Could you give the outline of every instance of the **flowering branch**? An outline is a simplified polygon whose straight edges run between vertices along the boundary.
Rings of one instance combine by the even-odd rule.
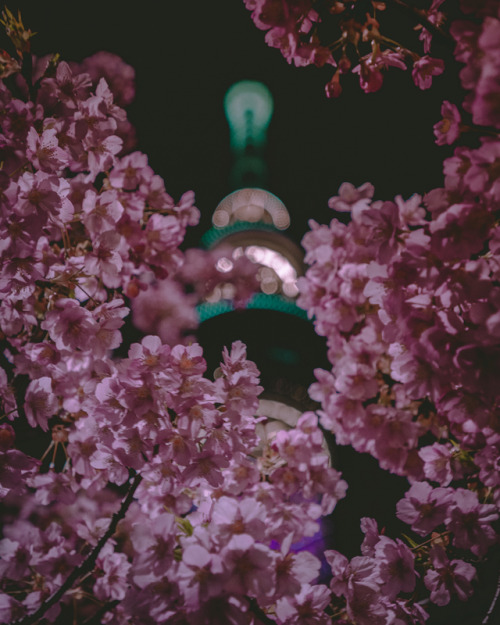
[[[41,604],[39,608],[32,614],[12,624],[13,625],[31,625],[36,622],[55,604],[60,600],[63,596],[75,583],[79,579],[93,570],[97,559],[103,548],[110,538],[115,534],[118,522],[124,518],[129,507],[133,500],[136,491],[142,479],[141,474],[136,474],[132,483],[118,511],[113,514],[112,518],[107,530],[94,548],[81,565],[75,568],[62,585],[54,594]]]
[[[300,67],[310,65],[321,67],[330,65],[336,69],[330,81],[325,87],[327,97],[338,97],[342,91],[340,83],[341,76],[350,72],[358,74],[361,88],[368,93],[378,91],[383,83],[383,72],[392,67],[404,70],[411,68],[413,81],[421,89],[430,88],[432,77],[442,73],[444,69],[443,60],[429,57],[432,35],[437,34],[448,42],[453,40],[439,25],[444,16],[438,9],[440,2],[436,0],[427,11],[417,9],[400,0],[393,0],[388,3],[407,13],[424,27],[419,37],[422,42],[423,55],[390,37],[385,36],[383,20],[379,20],[379,11],[386,8],[386,2],[374,2],[359,3],[340,0],[305,0],[299,3],[283,0],[280,7],[270,11],[268,0],[245,0],[245,4],[252,12],[252,19],[258,28],[267,31],[266,42],[272,47],[279,48],[288,62]],[[329,33],[326,40],[320,27],[322,21],[330,32],[332,27],[335,34]]]
[[[454,44],[454,39],[448,32],[428,19],[426,11],[420,9],[412,5],[407,4],[401,0],[383,0],[385,4],[392,5],[399,8],[405,13],[413,17],[418,23],[424,27],[431,33],[439,37],[448,44]]]

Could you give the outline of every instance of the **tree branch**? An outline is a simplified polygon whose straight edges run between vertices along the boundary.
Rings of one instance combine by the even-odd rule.
[[[433,34],[437,36],[447,43],[454,43],[453,37],[447,32],[440,27],[430,22],[426,14],[426,12],[411,5],[406,4],[403,0],[382,0],[388,5],[396,6],[408,15],[412,16],[415,20]]]
[[[31,625],[37,622],[47,611],[51,607],[60,600],[67,590],[71,588],[80,577],[87,573],[91,572],[94,567],[97,557],[108,540],[115,532],[119,521],[124,518],[127,511],[133,499],[134,494],[142,479],[141,474],[136,474],[133,482],[118,512],[113,515],[109,526],[107,530],[93,550],[82,564],[74,569],[63,584],[53,595],[43,602],[36,612],[27,616],[20,620],[11,624],[14,625]]]
[[[500,574],[497,580],[497,585],[495,593],[491,603],[487,612],[482,622],[482,625],[487,625],[493,612],[495,609],[498,600],[500,596]]]

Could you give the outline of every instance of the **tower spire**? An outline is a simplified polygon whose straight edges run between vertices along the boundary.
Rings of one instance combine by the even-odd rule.
[[[254,186],[265,187],[267,180],[267,167],[265,159],[265,148],[267,140],[267,131],[274,109],[273,98],[268,88],[261,82],[246,80],[234,84],[227,91],[224,100],[224,108],[230,131],[230,144],[233,154],[234,161],[230,176],[230,184],[233,189],[248,186]]]

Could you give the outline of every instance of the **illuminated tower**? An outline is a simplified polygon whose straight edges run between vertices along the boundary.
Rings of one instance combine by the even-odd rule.
[[[295,304],[298,294],[297,279],[304,274],[303,250],[284,233],[290,224],[290,216],[283,202],[271,192],[263,189],[267,172],[265,157],[267,131],[273,112],[273,99],[265,84],[253,81],[242,81],[230,87],[224,98],[224,107],[230,130],[230,143],[233,156],[233,166],[230,177],[231,186],[236,189],[224,198],[215,209],[212,220],[213,226],[201,239],[205,247],[213,249],[223,246],[230,251],[217,262],[221,273],[221,283],[207,300],[198,307],[201,323],[198,336],[208,355],[214,348],[214,355],[220,353],[220,346],[230,344],[232,340],[241,339],[247,344],[249,357],[256,362],[261,372],[261,380],[265,390],[262,401],[273,420],[279,412],[285,425],[293,425],[301,412],[314,406],[307,394],[307,387],[314,381],[313,368],[325,364],[325,341],[317,336],[305,312]],[[224,285],[223,272],[232,268],[233,261],[243,255],[258,266],[257,274],[260,290],[242,312],[233,310],[230,285]]]
[[[230,180],[233,191],[220,202],[213,214],[212,227],[202,238],[203,245],[210,249],[224,247],[225,252],[216,265],[221,272],[221,283],[198,309],[201,323],[197,333],[209,367],[217,367],[222,347],[240,339],[247,345],[248,357],[256,363],[261,373],[261,384],[265,389],[260,398],[259,415],[268,418],[258,426],[261,440],[270,439],[277,430],[293,427],[303,412],[317,406],[308,396],[307,389],[314,380],[314,367],[327,367],[325,340],[315,334],[313,326],[305,312],[295,304],[298,293],[297,279],[304,274],[303,250],[285,234],[290,224],[290,216],[283,202],[271,192],[265,190],[267,169],[265,158],[266,133],[273,111],[273,100],[267,88],[260,83],[245,81],[232,86],[225,96],[224,105],[229,125],[233,164]],[[258,266],[257,272],[260,288],[243,311],[234,309],[231,299],[231,284],[224,285],[223,274],[231,269],[235,260],[243,255]],[[318,554],[324,548],[325,535],[332,529],[329,525],[324,532],[309,540],[306,548],[314,550],[314,541],[318,542]]]

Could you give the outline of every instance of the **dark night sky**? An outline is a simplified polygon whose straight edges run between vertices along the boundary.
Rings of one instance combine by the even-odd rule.
[[[310,218],[325,222],[332,216],[326,202],[344,180],[358,185],[368,180],[375,184],[377,198],[384,199],[426,191],[441,183],[441,161],[450,149],[434,146],[432,126],[440,117],[440,102],[456,93],[456,68],[435,79],[434,89],[422,92],[414,86],[409,72],[391,71],[380,93],[365,95],[359,88],[356,77],[347,77],[340,100],[326,100],[324,86],[332,72],[331,68],[297,68],[288,65],[278,50],[268,48],[241,0],[178,0],[144,0],[140,2],[109,0],[78,2],[63,0],[20,0],[7,3],[11,10],[21,9],[25,25],[38,33],[32,41],[35,54],[59,52],[64,60],[78,61],[101,49],[116,53],[136,68],[137,96],[127,112],[138,133],[138,148],[149,156],[151,166],[165,178],[167,191],[176,198],[187,189],[194,189],[203,222],[188,238],[194,244],[208,227],[214,207],[232,189],[227,185],[230,166],[229,133],[222,106],[224,93],[231,84],[242,79],[261,80],[271,89],[275,102],[275,112],[269,128],[267,157],[270,173],[268,188],[282,199],[292,215],[291,235],[299,242]],[[399,21],[413,36],[403,17]]]

